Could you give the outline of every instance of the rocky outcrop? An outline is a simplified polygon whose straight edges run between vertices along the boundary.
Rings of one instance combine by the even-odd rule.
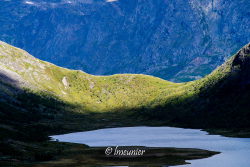
[[[238,67],[243,70],[249,69],[250,65],[250,43],[245,46],[239,51],[238,52],[235,57],[232,65],[234,67],[240,66]]]
[[[232,63],[232,70],[235,74],[234,75],[237,79],[234,84],[239,85],[241,86],[236,89],[238,89],[248,87],[250,86],[250,51],[250,43],[245,46],[239,51],[237,53],[234,58],[234,59]]]

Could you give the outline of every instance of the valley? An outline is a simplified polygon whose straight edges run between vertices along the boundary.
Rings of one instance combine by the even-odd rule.
[[[150,76],[138,74],[120,74],[108,76],[94,76],[81,71],[69,70],[35,58],[25,51],[2,42],[0,44],[0,91],[0,113],[1,123],[0,127],[2,155],[7,155],[2,159],[6,162],[15,160],[28,162],[45,161],[55,159],[54,154],[61,155],[68,146],[63,146],[57,147],[61,144],[48,142],[48,136],[57,134],[113,127],[136,126],[174,126],[188,128],[194,128],[205,129],[212,133],[217,133],[233,137],[249,137],[249,105],[248,101],[250,92],[249,85],[250,44],[246,45],[221,66],[205,77],[199,80],[183,83],[174,83]],[[41,154],[36,154],[38,148]],[[60,153],[57,151],[62,147]]]

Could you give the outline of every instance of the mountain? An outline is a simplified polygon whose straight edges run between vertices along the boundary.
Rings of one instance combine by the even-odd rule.
[[[180,1],[170,0],[166,1],[162,0],[147,1],[141,0],[119,0],[115,1],[95,0],[72,0],[68,1],[64,0],[45,0],[9,1],[5,0],[0,2],[0,40],[7,42],[13,45],[26,50],[36,57],[56,64],[68,68],[82,70],[92,74],[105,75],[121,73],[138,73],[147,74],[178,82],[194,80],[200,78],[209,73],[218,66],[222,64],[227,58],[238,50],[241,46],[250,41],[250,29],[249,24],[250,14],[249,10],[250,4],[247,0],[234,0],[230,1],[224,0],[196,0]]]
[[[8,120],[13,119],[13,115],[18,114],[18,115],[27,114],[34,119],[37,115],[37,119],[51,117],[69,115],[83,115],[87,114],[85,121],[89,115],[94,114],[100,115],[100,119],[108,120],[106,114],[111,114],[116,119],[124,119],[128,112],[132,118],[136,118],[130,124],[139,124],[138,117],[142,120],[157,121],[166,124],[197,128],[246,128],[250,127],[248,119],[250,115],[248,102],[249,96],[249,60],[250,44],[245,46],[225,63],[207,76],[199,80],[185,83],[174,83],[150,76],[138,74],[122,74],[107,76],[94,76],[81,71],[69,70],[35,58],[26,52],[5,43],[1,41],[0,46],[0,65],[1,97],[0,104],[2,120]],[[109,120],[103,124],[110,124]],[[11,114],[10,110],[15,112]],[[29,115],[30,112],[35,115]]]

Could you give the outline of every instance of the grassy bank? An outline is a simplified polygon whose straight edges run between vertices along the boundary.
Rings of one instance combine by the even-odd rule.
[[[114,157],[105,155],[105,151],[106,147],[89,147],[84,145],[78,144],[63,143],[57,142],[28,143],[17,143],[11,142],[19,147],[19,152],[22,147],[29,150],[28,154],[22,156],[25,156],[31,159],[24,161],[19,161],[9,156],[0,159],[0,166],[11,167],[15,166],[18,167],[68,167],[75,166],[73,167],[82,166],[109,166],[107,165],[116,166],[133,165],[138,166],[145,165],[149,166],[174,165],[178,165],[187,164],[186,160],[206,158],[219,153],[205,150],[197,149],[166,148],[138,147],[139,148],[145,150],[145,152],[142,156],[132,157]],[[20,154],[17,155],[15,150],[16,157],[20,155],[19,159],[21,158]],[[125,147],[128,149],[130,147]]]

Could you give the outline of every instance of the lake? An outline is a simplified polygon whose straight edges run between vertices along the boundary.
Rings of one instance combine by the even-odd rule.
[[[192,163],[187,165],[181,165],[181,167],[246,167],[250,166],[250,138],[233,138],[225,137],[218,135],[208,135],[208,133],[200,130],[194,129],[189,129],[166,127],[125,127],[121,128],[112,128],[81,132],[52,136],[53,139],[58,139],[59,141],[77,143],[86,144],[93,147],[100,146],[134,146],[161,147],[191,148],[195,148],[222,152],[216,155],[209,158],[194,160],[186,161]]]

